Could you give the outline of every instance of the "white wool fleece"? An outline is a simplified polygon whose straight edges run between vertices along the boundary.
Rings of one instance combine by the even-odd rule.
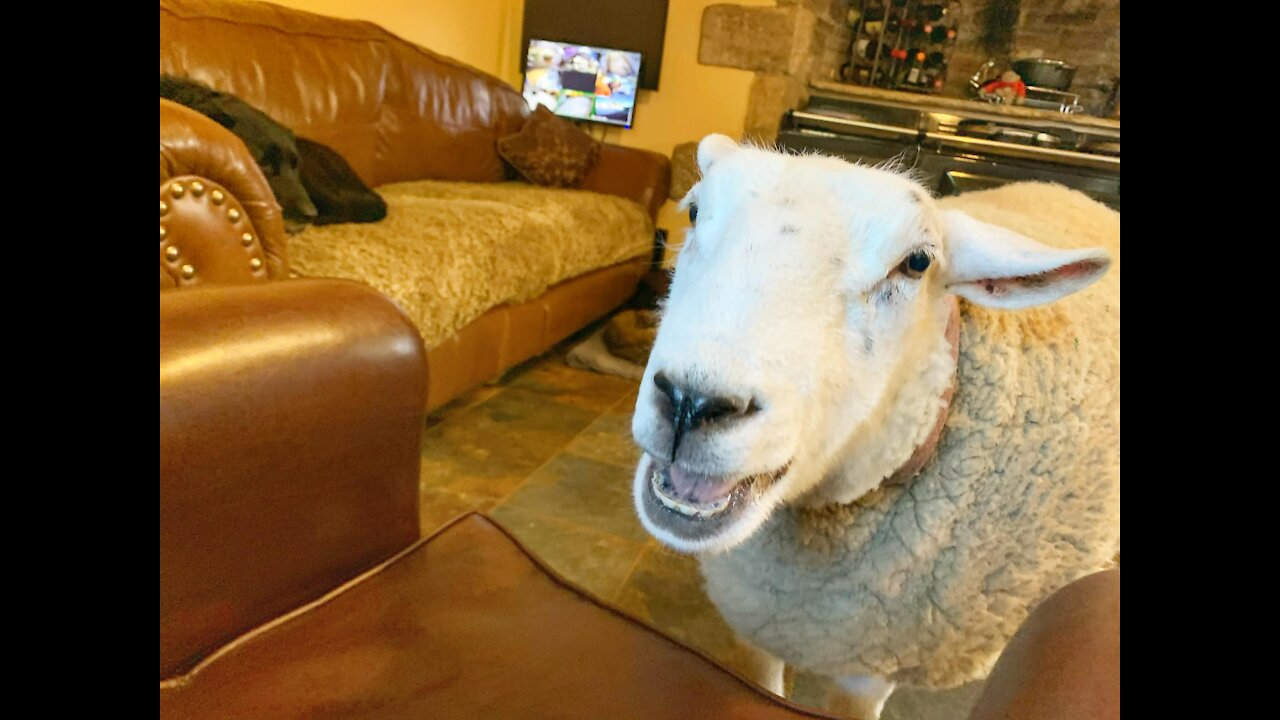
[[[991,310],[962,301],[958,385],[935,459],[905,486],[880,488],[852,503],[780,508],[756,534],[728,552],[700,558],[708,593],[731,626],[744,637],[792,665],[832,676],[873,675],[912,685],[950,687],[984,676],[1031,609],[1057,588],[1108,565],[1119,549],[1120,477],[1120,215],[1074,191],[1044,183],[1021,183],[944,200],[938,204],[1060,248],[1100,246],[1110,251],[1114,266],[1097,284],[1046,307],[1014,311]],[[837,486],[848,479],[833,476],[824,482]]]

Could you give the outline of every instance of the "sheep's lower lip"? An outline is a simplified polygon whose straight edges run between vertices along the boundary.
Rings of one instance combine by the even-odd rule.
[[[787,473],[790,463],[770,472],[745,475],[728,479],[721,477],[715,478],[716,488],[701,498],[695,498],[676,490],[671,481],[671,465],[646,454],[641,460],[643,473],[643,488],[636,488],[640,493],[640,509],[650,523],[682,541],[694,543],[713,539],[734,525],[764,492],[780,480]]]

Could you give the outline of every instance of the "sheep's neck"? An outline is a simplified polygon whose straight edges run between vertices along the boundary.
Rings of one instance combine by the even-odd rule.
[[[909,460],[884,481],[884,485],[903,484],[913,478],[936,454],[938,443],[945,425],[958,380],[959,332],[959,303],[953,295],[950,299],[952,307],[945,334],[950,350],[951,381],[942,393],[942,403],[929,435],[916,448]]]
[[[920,377],[912,379],[910,387],[898,388],[880,421],[869,425],[864,433],[851,439],[822,483],[798,504],[810,508],[833,504],[848,504],[883,486],[906,483],[928,464],[935,454],[956,387],[960,321],[958,300],[952,295],[948,300],[948,318],[938,346],[928,354],[929,364]],[[935,404],[905,401],[903,393],[916,388],[941,401]]]

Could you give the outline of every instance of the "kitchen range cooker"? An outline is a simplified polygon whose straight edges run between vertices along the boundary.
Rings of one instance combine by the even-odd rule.
[[[872,165],[895,158],[924,178],[936,195],[944,196],[1026,180],[1051,181],[1076,189],[1120,211],[1120,131],[1073,122],[1065,114],[1062,120],[1026,119],[973,110],[935,110],[883,101],[814,94],[804,109],[789,111],[777,138],[781,148],[798,151],[814,151]]]

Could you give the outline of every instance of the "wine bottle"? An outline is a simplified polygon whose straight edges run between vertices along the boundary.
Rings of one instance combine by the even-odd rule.
[[[928,33],[930,41],[936,43],[941,43],[952,39],[956,37],[956,30],[942,25],[926,25],[925,33]]]
[[[923,51],[914,48],[907,52],[909,60],[905,72],[905,83],[909,85],[923,85],[923,76],[924,64],[927,58],[927,54]]]
[[[947,54],[941,51],[934,51],[929,53],[925,63],[925,85],[937,90],[943,89],[948,71],[949,58]]]
[[[945,54],[937,51],[929,54],[925,60],[922,72],[921,85],[925,87],[931,87],[937,89],[941,88],[946,74],[947,64]]]
[[[856,46],[856,51],[859,56],[868,60],[873,60],[881,47],[881,43],[877,40],[866,38],[860,38]]]

